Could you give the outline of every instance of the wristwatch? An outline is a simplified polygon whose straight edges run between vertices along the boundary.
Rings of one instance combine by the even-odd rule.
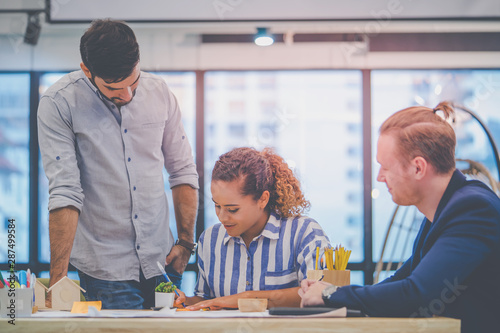
[[[178,245],[182,246],[187,249],[191,252],[191,255],[195,254],[197,247],[198,244],[189,242],[182,239],[177,239],[177,240],[174,245]]]
[[[330,285],[323,289],[322,294],[322,298],[325,303],[329,300],[330,296],[338,289],[338,287],[334,285]]]

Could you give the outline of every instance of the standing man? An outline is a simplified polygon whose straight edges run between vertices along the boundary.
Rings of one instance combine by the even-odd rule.
[[[67,274],[69,261],[78,269],[81,285],[87,300],[101,300],[104,308],[141,309],[154,305],[154,289],[161,277],[156,261],[165,263],[172,280],[179,283],[191,254],[195,249],[193,235],[198,203],[198,177],[191,150],[181,120],[181,114],[176,99],[161,77],[140,71],[139,63],[139,47],[133,32],[123,21],[98,20],[93,22],[80,40],[81,70],[67,74],[47,90],[40,100],[38,112],[38,125],[40,149],[44,168],[49,181],[49,228],[51,255],[50,278],[51,286]],[[162,172],[164,165],[168,173],[179,237],[175,244],[169,225],[169,212]]]
[[[371,286],[353,286],[337,287],[326,283],[307,280],[302,281],[302,289],[298,291],[302,298],[301,306],[327,305],[333,307],[345,307],[361,310],[371,316],[398,317],[429,317],[434,315],[461,318],[462,332],[497,332],[499,325],[500,288],[498,281],[500,274],[500,199],[487,186],[478,181],[468,181],[460,171],[456,170],[454,156],[456,140],[452,127],[435,112],[441,110],[447,119],[455,113],[448,103],[440,103],[436,108],[412,107],[397,112],[384,122],[380,130],[377,153],[377,160],[381,166],[377,180],[386,184],[394,202],[399,205],[415,205],[425,217],[414,244],[412,255],[394,275],[378,284]]]

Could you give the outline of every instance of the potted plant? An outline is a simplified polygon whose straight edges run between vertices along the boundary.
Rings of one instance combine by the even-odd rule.
[[[174,293],[177,288],[176,287],[172,282],[161,282],[155,289],[155,306],[158,307],[173,307],[174,299],[175,299],[175,295]]]

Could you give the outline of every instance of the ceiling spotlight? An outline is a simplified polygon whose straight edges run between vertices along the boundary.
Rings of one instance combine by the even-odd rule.
[[[270,34],[268,32],[268,28],[264,28],[260,27],[262,28],[257,28],[257,32],[254,38],[254,41],[256,45],[261,46],[269,46],[273,44],[274,42],[274,37]]]

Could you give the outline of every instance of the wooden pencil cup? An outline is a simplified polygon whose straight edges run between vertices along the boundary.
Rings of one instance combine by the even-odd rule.
[[[318,280],[323,277],[322,281],[332,284],[336,286],[345,286],[350,285],[350,270],[307,270],[307,278],[313,280]]]

